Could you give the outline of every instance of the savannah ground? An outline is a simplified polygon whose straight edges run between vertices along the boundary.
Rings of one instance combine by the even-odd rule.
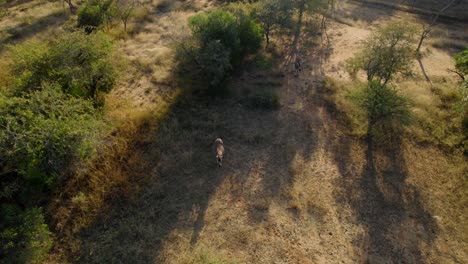
[[[209,9],[219,3],[200,1],[153,1],[130,26],[130,33],[118,42],[119,49],[129,61],[128,70],[117,87],[106,97],[106,116],[118,126],[95,159],[56,196],[48,211],[56,239],[48,262],[96,263],[468,263],[466,159],[461,153],[451,150],[451,141],[414,126],[390,145],[370,144],[360,132],[350,128],[350,117],[346,116],[343,91],[353,81],[344,68],[344,61],[356,52],[360,40],[365,39],[374,27],[391,20],[406,19],[417,22],[425,18],[398,10],[350,1],[338,7],[335,20],[328,19],[329,46],[326,38],[304,29],[296,48],[304,57],[303,71],[296,77],[290,56],[292,36],[277,37],[271,49],[262,53],[272,60],[265,66],[255,60],[233,76],[229,86],[231,93],[227,98],[212,98],[185,92],[186,82],[175,80],[172,74],[172,44],[185,30],[186,19],[197,11]],[[465,22],[444,20],[439,24],[437,34],[426,41],[422,63],[432,84],[423,78],[419,64],[415,63],[416,78],[397,82],[414,101],[414,111],[421,120],[434,114],[432,107],[443,107],[447,94],[432,87],[455,87],[457,77],[445,70],[453,67],[454,43],[468,44]],[[13,27],[29,33],[7,41],[19,42],[31,37],[43,37],[67,23],[66,12],[56,3],[53,8],[44,8],[50,3],[30,1],[10,7],[21,18],[24,12],[31,12],[32,21],[45,21],[53,10],[65,13],[42,26],[18,22],[16,18],[2,18],[0,28]],[[272,89],[279,94],[280,107],[275,110],[252,107],[250,99],[257,89]],[[217,168],[212,143],[218,136],[224,140],[226,151],[223,167]],[[36,10],[48,10],[43,15]]]

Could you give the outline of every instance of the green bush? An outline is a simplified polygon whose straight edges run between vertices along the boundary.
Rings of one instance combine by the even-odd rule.
[[[264,31],[260,24],[256,23],[253,18],[253,14],[249,14],[247,11],[240,7],[234,7],[236,6],[230,8],[230,12],[236,17],[237,29],[239,38],[240,46],[240,52],[241,56],[244,56],[248,54],[254,54],[260,49]],[[235,62],[238,63],[242,57],[239,58],[234,58]]]
[[[465,75],[468,75],[468,48],[465,49],[465,50],[459,53],[458,53],[454,56],[456,64],[455,65],[456,69],[461,73]]]
[[[200,50],[204,50],[205,46],[214,41],[218,41],[231,55],[231,63],[240,57],[240,41],[239,34],[235,17],[231,13],[219,10],[216,10],[209,13],[204,13],[193,16],[189,18],[189,26],[192,32],[192,36],[197,40],[200,46]]]
[[[11,205],[2,205],[0,209],[1,214],[0,217],[1,221],[0,230],[0,246],[1,250],[0,257],[10,263],[44,263],[46,256],[52,246],[52,242],[51,233],[45,223],[43,214],[41,208],[34,208],[26,209],[23,213],[18,207]]]
[[[401,128],[410,124],[411,119],[410,106],[409,100],[405,97],[400,95],[393,89],[376,81],[372,81],[353,94],[351,96],[355,103],[365,111],[368,121],[368,130],[370,134],[379,138],[382,139],[386,136],[391,136],[401,132]]]
[[[58,85],[45,86],[40,90],[19,96],[9,97],[0,93],[0,147],[1,174],[11,173],[19,176],[13,180],[19,180],[23,188],[19,190],[26,199],[21,203],[27,203],[27,197],[35,193],[47,192],[54,188],[60,175],[65,175],[72,161],[78,161],[89,156],[94,150],[99,130],[103,128],[103,124],[91,101],[80,99],[63,93]]]
[[[90,33],[96,29],[103,23],[104,17],[102,11],[100,7],[96,5],[89,5],[85,4],[79,9],[78,14],[78,27],[84,28],[87,33]]]
[[[65,92],[73,95],[92,98],[96,98],[99,92],[107,92],[114,86],[117,73],[115,63],[112,57],[113,53],[113,47],[110,38],[102,33],[96,33],[87,35],[80,31],[67,34],[49,42],[33,42],[11,47],[11,53],[13,60],[11,67],[16,80],[16,88],[20,91],[28,91],[40,89],[44,83],[58,83]]]
[[[210,87],[219,87],[223,83],[225,79],[232,67],[229,61],[230,59],[230,51],[223,46],[220,42],[216,41],[210,41],[200,52],[198,59],[202,72],[210,77]]]
[[[96,0],[92,0],[87,2],[81,6],[78,12],[78,27],[83,28],[88,34],[95,30],[99,27],[105,22],[110,23],[114,16],[115,11],[113,4],[113,0],[102,1]]]
[[[210,88],[220,88],[229,75],[232,69],[239,65],[243,58],[248,54],[257,52],[260,47],[263,33],[261,27],[257,24],[241,9],[232,9],[233,13],[221,10],[217,10],[207,13],[198,14],[190,18],[188,23],[192,33],[190,39],[177,46],[176,57],[179,63],[179,69],[190,73],[194,76],[201,76]]]

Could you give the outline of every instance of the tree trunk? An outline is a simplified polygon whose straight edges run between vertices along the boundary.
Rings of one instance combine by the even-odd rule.
[[[423,32],[420,39],[417,50],[415,51],[419,52],[424,40],[431,31],[433,26],[436,24],[437,20],[442,13],[444,12],[457,1],[460,2],[459,0],[450,0],[450,2],[438,11],[433,17],[429,25]]]
[[[424,29],[421,35],[421,37],[419,41],[417,49],[416,50],[418,54],[419,52],[424,40],[430,32],[430,30],[426,29]]]

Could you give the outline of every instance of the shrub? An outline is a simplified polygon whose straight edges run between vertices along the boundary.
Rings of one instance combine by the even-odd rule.
[[[1,208],[1,220],[0,244],[1,250],[0,257],[10,263],[43,263],[52,245],[52,240],[50,231],[44,221],[44,217],[41,208],[35,208],[27,209],[23,212],[17,207],[10,205],[3,205]]]
[[[369,129],[368,127],[369,134],[382,139],[387,135],[391,136],[400,131],[402,127],[408,125],[410,122],[411,117],[410,110],[410,101],[405,97],[400,95],[392,88],[375,81],[371,81],[357,92],[351,95],[351,97],[357,105],[363,109],[367,116]]]
[[[84,28],[84,30],[88,33],[90,33],[96,29],[102,24],[104,19],[104,15],[99,5],[93,5],[85,4],[79,9],[78,14],[78,27]]]
[[[28,91],[40,89],[44,83],[58,83],[66,93],[84,97],[95,98],[99,92],[107,92],[114,86],[116,79],[116,67],[112,58],[113,48],[110,38],[102,33],[98,33],[87,35],[82,32],[73,32],[50,42],[29,43],[12,47],[11,50],[13,61],[11,66],[13,75],[16,77],[16,88],[20,91]]]
[[[210,41],[200,52],[198,59],[199,64],[203,73],[209,76],[210,82],[210,87],[219,87],[224,81],[226,77],[231,69],[230,58],[230,51],[223,46],[220,42],[216,41]]]
[[[178,45],[176,53],[176,57],[179,63],[179,69],[190,72],[194,76],[201,76],[208,84],[209,88],[219,88],[229,75],[232,69],[239,65],[245,55],[256,52],[260,47],[263,33],[261,27],[257,24],[241,9],[232,9],[233,13],[221,10],[217,10],[207,13],[198,14],[189,19],[189,26],[191,30],[191,37],[184,43]]]
[[[42,89],[19,97],[10,97],[0,94],[0,145],[1,150],[0,155],[2,174],[11,173],[18,176],[12,180],[19,180],[22,187],[20,191],[26,196],[35,193],[47,192],[55,186],[59,176],[65,174],[73,160],[80,160],[90,155],[94,149],[97,137],[97,131],[103,128],[103,124],[92,102],[71,96],[63,93],[58,85],[46,86]]]
[[[114,9],[113,0],[107,0],[103,1],[95,0],[90,0],[80,7],[78,14],[78,26],[84,29],[88,34],[95,30],[105,22],[110,23],[114,16],[115,11]]]
[[[236,19],[231,13],[219,10],[208,13],[204,13],[190,17],[189,20],[189,26],[192,32],[192,36],[197,40],[200,46],[200,50],[204,50],[204,46],[214,41],[218,41],[227,50],[231,53],[231,64],[236,58],[240,57],[240,41],[238,29],[236,22]]]

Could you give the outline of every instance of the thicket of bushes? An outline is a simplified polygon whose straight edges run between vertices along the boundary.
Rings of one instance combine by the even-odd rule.
[[[11,56],[14,62],[11,67],[13,73],[16,77],[15,88],[20,91],[30,91],[40,89],[44,83],[57,83],[65,92],[76,96],[87,97],[95,99],[100,92],[107,92],[115,85],[116,71],[115,61],[113,59],[113,48],[111,39],[104,34],[100,32],[93,34],[87,35],[80,31],[76,31],[57,38],[49,42],[34,42],[16,46],[11,48]]]
[[[32,42],[10,47],[10,57],[12,61],[9,66],[13,79],[11,87],[1,87],[0,92],[0,167],[1,182],[0,187],[0,258],[10,263],[42,263],[46,254],[52,245],[52,237],[44,221],[42,207],[47,204],[50,196],[72,170],[92,155],[96,148],[103,131],[107,126],[102,118],[98,95],[109,91],[114,85],[117,77],[115,64],[112,58],[112,44],[110,39],[100,33],[86,34],[82,32],[70,32],[52,41],[42,42]]]

